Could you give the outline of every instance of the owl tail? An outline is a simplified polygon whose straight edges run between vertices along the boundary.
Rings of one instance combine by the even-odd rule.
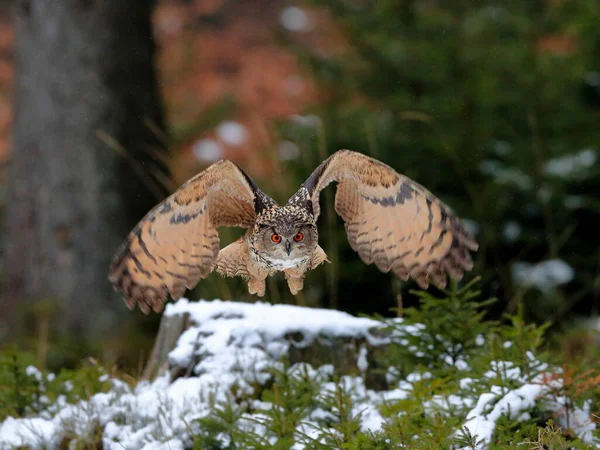
[[[250,275],[248,271],[248,243],[243,237],[220,250],[216,260],[216,271],[222,276],[230,277],[239,276],[243,277],[245,279],[249,279]]]

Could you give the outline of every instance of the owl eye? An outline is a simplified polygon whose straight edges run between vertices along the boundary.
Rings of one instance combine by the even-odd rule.
[[[278,234],[273,234],[271,237],[272,242],[276,243],[280,243],[282,241],[282,237]]]
[[[302,241],[304,236],[303,237],[303,233],[300,232],[296,234],[293,239],[294,239],[294,241],[298,242]]]

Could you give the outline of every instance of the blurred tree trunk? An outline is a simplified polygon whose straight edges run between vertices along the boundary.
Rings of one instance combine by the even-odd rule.
[[[150,19],[153,0],[17,0],[15,6],[15,113],[4,222],[3,287],[0,322],[6,338],[18,334],[20,310],[30,311],[40,304],[58,305],[55,325],[72,335],[88,339],[109,335],[127,317],[121,301],[107,281],[107,271],[113,253],[130,228],[166,192],[157,180],[166,178],[167,170],[160,156],[165,155],[164,123],[153,64],[154,46]]]

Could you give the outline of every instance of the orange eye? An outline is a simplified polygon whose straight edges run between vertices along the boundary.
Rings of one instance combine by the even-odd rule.
[[[280,243],[282,239],[282,237],[281,236],[277,234],[273,234],[271,237],[272,242],[276,243]]]
[[[294,241],[298,242],[302,241],[304,236],[303,237],[303,233],[300,232],[296,234],[293,239],[294,239]]]

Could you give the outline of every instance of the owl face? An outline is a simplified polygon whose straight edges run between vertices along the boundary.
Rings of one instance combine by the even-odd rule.
[[[318,238],[317,227],[308,215],[303,211],[295,211],[297,208],[287,207],[281,207],[262,218],[255,229],[252,241],[254,249],[264,257],[273,260],[295,260],[309,256],[314,252],[318,244]]]

